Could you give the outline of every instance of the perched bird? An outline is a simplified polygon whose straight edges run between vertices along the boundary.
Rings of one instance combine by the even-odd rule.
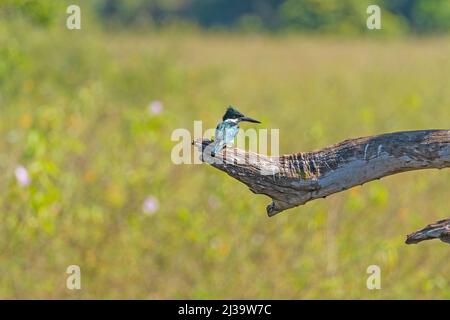
[[[408,235],[406,240],[406,244],[415,244],[425,240],[435,239],[439,239],[444,242],[450,243],[450,219],[444,219],[432,224],[427,225],[426,227],[420,230]]]
[[[245,121],[255,123],[262,123],[259,121],[245,116],[231,106],[229,106],[226,111],[222,119],[223,121],[218,124],[216,128],[213,149],[211,153],[213,157],[222,150],[224,146],[233,141],[239,130],[239,122]]]

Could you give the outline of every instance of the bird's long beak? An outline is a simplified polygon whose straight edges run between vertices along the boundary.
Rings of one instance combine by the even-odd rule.
[[[240,118],[241,121],[245,121],[255,123],[261,123],[261,122],[252,118],[248,117],[244,117]]]

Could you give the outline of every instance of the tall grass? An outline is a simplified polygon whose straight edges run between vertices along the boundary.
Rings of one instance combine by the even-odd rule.
[[[241,111],[263,121],[265,128],[280,128],[281,153],[314,150],[347,138],[402,130],[448,128],[450,117],[450,45],[448,39],[368,40],[299,37],[239,36],[222,34],[132,33],[111,33],[92,30],[69,31],[64,29],[40,30],[21,23],[0,25],[0,180],[0,298],[390,298],[450,298],[449,247],[437,241],[408,247],[403,243],[405,234],[449,214],[450,170],[417,171],[393,176],[299,207],[270,219],[264,214],[269,198],[251,193],[246,187],[207,165],[174,165],[171,161],[171,132],[178,127],[192,130],[194,120],[204,120],[204,127],[214,127],[228,104],[236,105]],[[65,269],[73,263],[81,267],[82,290],[67,290]],[[376,264],[382,269],[382,290],[366,289],[367,266]],[[20,187],[14,176],[14,169],[21,164],[30,172],[31,185]],[[152,113],[148,106],[155,99],[165,105],[161,113]],[[148,196],[157,202],[149,212],[141,207]]]

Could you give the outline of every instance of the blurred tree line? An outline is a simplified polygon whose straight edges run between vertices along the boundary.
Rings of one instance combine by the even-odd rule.
[[[189,23],[207,29],[216,28],[236,30],[269,31],[289,31],[347,33],[358,33],[367,32],[365,21],[367,17],[366,9],[369,4],[378,4],[382,9],[382,25],[386,32],[441,33],[450,32],[450,0],[444,0],[91,0],[73,0],[64,2],[88,7],[106,24],[114,23],[124,27],[145,24],[163,26],[168,24]],[[2,16],[19,12],[40,24],[51,24],[54,11],[60,8],[64,1],[41,0],[2,0],[0,6]]]

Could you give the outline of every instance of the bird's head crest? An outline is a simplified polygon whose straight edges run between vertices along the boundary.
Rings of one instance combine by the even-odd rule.
[[[226,111],[226,112],[223,117],[223,121],[227,120],[228,119],[238,119],[244,117],[244,115],[237,110],[231,106],[229,106]]]

